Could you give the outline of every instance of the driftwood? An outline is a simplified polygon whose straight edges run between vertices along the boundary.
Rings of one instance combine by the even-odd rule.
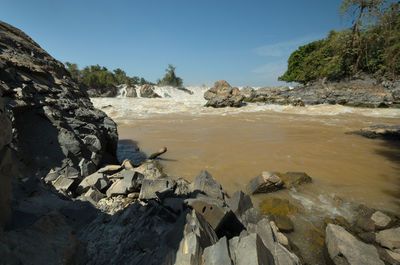
[[[167,152],[167,147],[164,147],[162,148],[158,151],[154,153],[149,156],[149,159],[154,159],[163,154],[166,152]]]

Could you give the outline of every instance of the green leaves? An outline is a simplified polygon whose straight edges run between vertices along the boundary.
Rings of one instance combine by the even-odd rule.
[[[166,73],[162,80],[158,79],[157,82],[158,85],[165,86],[169,86],[178,87],[183,85],[183,80],[179,77],[176,76],[175,71],[176,67],[172,66],[174,65],[169,64],[166,70],[165,69]]]

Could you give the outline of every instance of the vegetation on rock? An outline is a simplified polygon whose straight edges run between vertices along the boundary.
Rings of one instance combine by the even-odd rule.
[[[166,73],[162,80],[158,79],[157,81],[157,84],[161,86],[168,86],[179,87],[183,85],[183,80],[179,77],[177,77],[175,73],[176,67],[172,66],[174,65],[169,64],[167,68],[166,70],[165,68]]]
[[[278,80],[289,82],[298,82],[303,84],[320,79],[337,80],[353,75],[360,71],[377,76],[392,78],[397,78],[400,74],[400,2],[391,3],[381,0],[344,0],[339,10],[342,15],[352,15],[355,22],[352,28],[338,32],[332,30],[325,39],[315,41],[300,47],[292,53],[288,60],[288,66],[287,70]]]

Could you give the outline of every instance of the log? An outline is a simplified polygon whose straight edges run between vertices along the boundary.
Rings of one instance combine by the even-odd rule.
[[[163,154],[166,152],[167,152],[167,147],[164,147],[162,148],[158,151],[154,153],[149,156],[149,159],[154,159]]]

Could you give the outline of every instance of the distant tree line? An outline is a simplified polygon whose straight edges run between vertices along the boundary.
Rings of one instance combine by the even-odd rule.
[[[338,32],[332,30],[325,39],[319,40],[300,47],[289,57],[287,71],[278,79],[282,81],[305,83],[325,78],[329,80],[339,80],[345,77],[353,75],[360,71],[377,76],[391,78],[397,78],[400,74],[400,2],[389,2],[382,0],[344,0],[339,8],[339,12],[344,16],[353,17],[353,28]]]
[[[77,82],[86,86],[86,87],[101,90],[107,89],[107,88],[121,84],[127,84],[131,86],[136,85],[153,84],[145,79],[137,76],[130,77],[126,75],[126,72],[119,68],[112,71],[109,71],[106,67],[98,65],[93,65],[84,67],[83,69],[79,69],[77,64],[68,62],[65,63],[66,68],[70,73],[72,78]]]

